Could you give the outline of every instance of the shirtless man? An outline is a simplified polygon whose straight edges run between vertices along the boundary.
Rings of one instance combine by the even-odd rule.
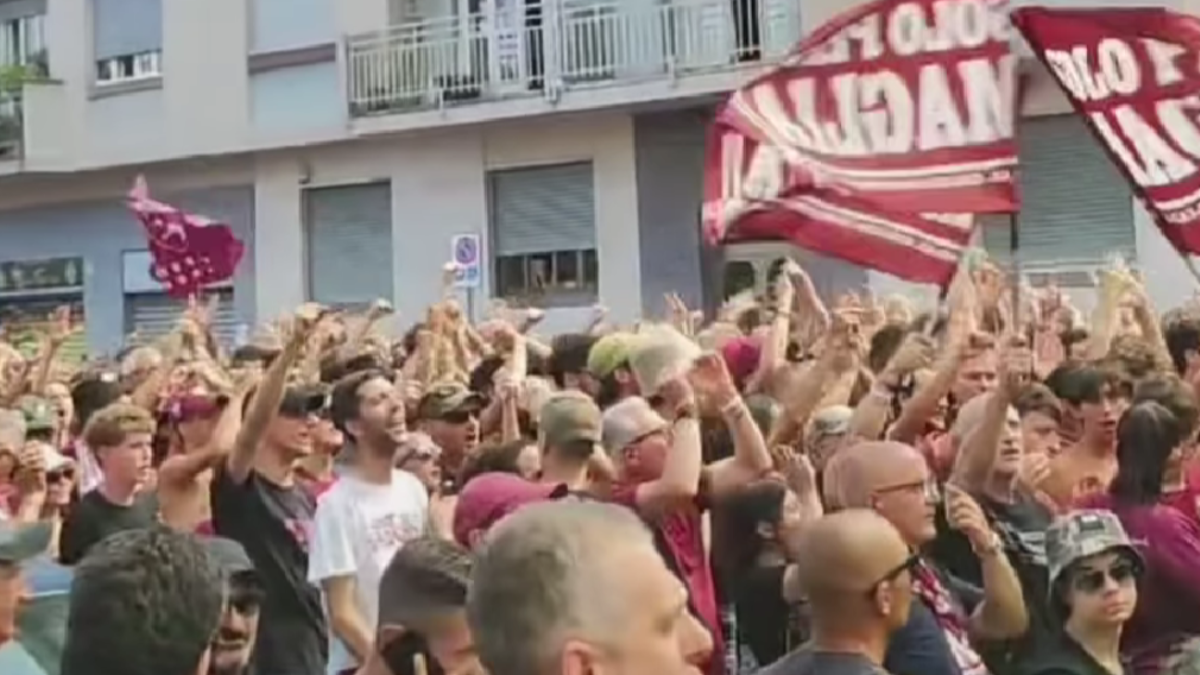
[[[1126,385],[1115,372],[1099,366],[1085,365],[1063,376],[1058,395],[1070,412],[1081,424],[1081,437],[1067,447],[1050,462],[1050,475],[1040,487],[1060,509],[1065,510],[1089,495],[1106,490],[1116,473],[1115,441],[1118,420],[1129,405],[1129,391]]]
[[[201,391],[193,391],[174,398],[167,405],[167,413],[171,429],[171,453],[159,467],[157,489],[162,521],[178,531],[210,533],[211,510],[209,486],[212,479],[212,469],[222,462],[232,446],[240,425],[240,416],[247,387],[243,387],[231,400],[225,400]]]
[[[812,523],[803,534],[803,550],[807,552],[798,563],[799,583],[811,609],[813,638],[809,643],[762,670],[760,675],[812,675],[831,672],[840,675],[871,675],[882,672],[884,659],[892,633],[907,623],[913,600],[911,571],[915,558],[898,532],[887,520],[870,510],[853,509],[826,516]]]

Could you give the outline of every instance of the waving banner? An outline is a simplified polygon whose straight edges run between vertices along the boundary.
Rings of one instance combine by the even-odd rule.
[[[1200,254],[1200,119],[1200,19],[1158,8],[1128,8],[1101,10],[1060,10],[1028,8],[1015,11],[1012,21],[1045,64],[1075,108],[1101,142],[1156,221],[1163,234],[1181,254]]]
[[[1017,206],[1012,173],[1017,159],[1014,138],[1015,57],[1010,51],[1006,0],[877,0],[836,18],[807,37],[781,66],[736,91],[719,113],[710,138],[704,227],[709,240],[788,239],[813,250],[915,281],[947,282],[971,236],[969,224],[938,222],[919,214],[934,212],[969,214],[1013,211]]]

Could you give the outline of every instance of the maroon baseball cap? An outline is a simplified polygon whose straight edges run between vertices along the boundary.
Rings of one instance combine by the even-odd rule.
[[[483,473],[470,480],[459,493],[453,516],[453,532],[455,540],[463,546],[470,546],[472,532],[484,533],[504,517],[529,504],[557,499],[566,496],[569,491],[565,484],[536,483],[516,475],[502,472]]]
[[[173,422],[183,422],[214,417],[219,414],[228,401],[228,397],[194,393],[184,393],[172,397],[166,402],[164,409],[169,419]]]

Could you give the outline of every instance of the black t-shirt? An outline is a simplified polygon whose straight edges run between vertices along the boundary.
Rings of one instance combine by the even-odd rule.
[[[806,619],[802,605],[790,605],[783,597],[782,588],[786,565],[765,567],[754,566],[740,578],[736,579],[735,603],[739,641],[749,647],[759,664],[772,663],[803,643],[806,637]]]
[[[105,498],[99,489],[93,489],[83,496],[71,509],[63,524],[59,537],[59,555],[61,564],[73,565],[79,562],[93,546],[111,535],[119,532],[150,527],[158,522],[158,505],[156,497],[152,492],[138,495],[130,506],[116,504]]]
[[[1045,532],[1053,520],[1053,514],[1034,498],[1019,492],[1013,503],[998,502],[981,495],[975,495],[989,522],[1000,538],[1005,552],[1021,583],[1030,619],[1030,629],[1018,640],[983,645],[980,653],[993,675],[1003,675],[1012,672],[1012,663],[1023,655],[1036,650],[1042,642],[1056,643],[1059,630],[1050,613],[1048,601],[1048,572],[1045,547]],[[930,551],[933,558],[954,575],[977,586],[982,586],[982,574],[978,558],[973,552],[965,536],[946,525],[944,513],[939,510],[938,519],[939,534]]]
[[[1041,642],[1036,649],[1016,661],[1014,672],[1020,675],[1114,675],[1097,661],[1069,636],[1060,632],[1054,639]],[[1123,666],[1121,675],[1131,672],[1129,668]]]
[[[884,669],[860,654],[819,651],[807,644],[759,671],[758,675],[886,675]]]
[[[243,546],[254,563],[265,590],[255,654],[255,672],[259,675],[324,675],[328,648],[327,628],[319,590],[307,582],[308,538],[315,509],[315,498],[300,486],[280,487],[253,471],[241,485],[233,481],[222,466],[215,473],[211,491],[213,524],[217,534],[235,540]]]

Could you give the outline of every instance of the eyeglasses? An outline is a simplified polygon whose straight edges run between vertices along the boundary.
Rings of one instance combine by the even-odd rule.
[[[916,567],[920,559],[919,555],[914,553],[907,558],[901,563],[888,571],[869,586],[865,593],[869,596],[873,596],[877,590],[882,584],[892,582],[905,572],[909,572]]]
[[[1086,569],[1078,571],[1072,578],[1072,588],[1087,594],[1094,594],[1100,592],[1105,586],[1106,580],[1110,579],[1118,585],[1123,586],[1135,580],[1139,574],[1138,566],[1129,561],[1120,561],[1113,564],[1106,569]]]
[[[941,488],[935,479],[930,478],[926,480],[899,484],[882,487],[875,490],[875,494],[882,494],[903,492],[913,494],[921,493],[926,503],[935,504],[940,503],[942,499],[942,493]]]
[[[396,466],[402,466],[410,461],[415,461],[423,463],[432,461],[438,458],[439,454],[436,450],[425,448],[417,448],[400,455],[396,462]]]

